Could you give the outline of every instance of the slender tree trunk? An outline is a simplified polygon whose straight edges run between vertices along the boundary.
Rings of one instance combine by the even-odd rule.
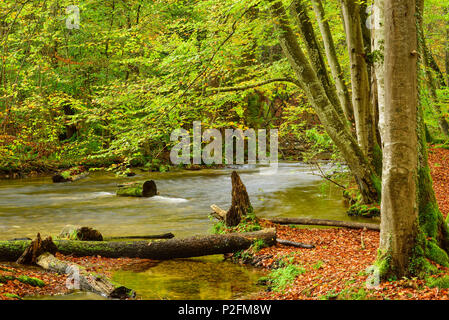
[[[279,41],[284,52],[310,102],[314,108],[322,124],[329,135],[341,152],[356,180],[365,203],[375,203],[378,199],[378,194],[379,190],[377,182],[378,178],[373,169],[370,162],[359,146],[349,130],[344,119],[341,119],[335,108],[332,104],[314,70],[300,47],[295,34],[291,28],[284,8],[281,2],[276,0],[272,0],[271,13],[277,19],[275,25],[279,33]]]
[[[345,82],[344,75],[340,64],[338,60],[334,42],[330,28],[325,16],[325,12],[321,2],[321,0],[312,0],[313,8],[318,21],[318,23],[322,37],[326,55],[337,91],[340,101],[347,119],[353,122],[354,120],[354,112],[350,94]]]
[[[371,156],[373,151],[375,139],[374,117],[370,99],[370,84],[368,70],[368,66],[366,62],[366,55],[361,24],[360,13],[361,7],[357,0],[341,0],[342,10],[346,35],[348,51],[350,59],[351,69],[352,98],[354,109],[357,136],[358,142],[365,155]]]
[[[294,17],[299,27],[301,35],[304,40],[311,65],[312,65],[325,90],[330,101],[335,107],[336,111],[344,118],[344,114],[335,86],[331,83],[321,50],[308,14],[307,7],[304,2],[304,0],[294,0],[291,6],[291,13]]]
[[[379,131],[383,131],[384,121],[383,117],[385,110],[385,102],[384,63],[384,46],[385,42],[384,9],[384,0],[377,0],[373,8],[373,26],[372,34],[373,43],[372,47],[373,65],[373,69],[376,81],[377,102],[379,118],[378,123]]]

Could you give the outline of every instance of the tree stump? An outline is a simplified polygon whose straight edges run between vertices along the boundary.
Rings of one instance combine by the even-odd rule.
[[[240,223],[242,216],[246,216],[248,212],[252,212],[252,208],[246,188],[236,171],[233,171],[231,175],[232,185],[232,203],[230,208],[227,212],[224,221],[225,219],[226,226],[231,227],[236,226]]]
[[[36,264],[38,257],[42,254],[46,252],[53,254],[55,254],[58,250],[51,237],[47,237],[46,239],[42,240],[39,232],[36,239],[32,241],[29,246],[18,259],[16,262],[19,264]]]

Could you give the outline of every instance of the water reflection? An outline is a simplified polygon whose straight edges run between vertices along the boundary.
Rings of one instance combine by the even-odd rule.
[[[248,295],[261,289],[256,283],[263,273],[252,268],[247,267],[234,264],[230,262],[223,262],[223,257],[218,255],[201,258],[163,261],[143,272],[125,271],[116,272],[112,279],[125,286],[133,288],[141,299],[174,300],[219,300],[236,299],[248,297]]]

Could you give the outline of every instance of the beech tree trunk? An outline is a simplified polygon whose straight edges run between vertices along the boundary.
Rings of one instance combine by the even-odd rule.
[[[385,26],[386,30],[385,53],[385,110],[384,114],[385,124],[382,131],[382,138],[384,142],[384,159],[382,182],[381,225],[380,244],[377,264],[381,278],[409,276],[417,276],[424,277],[436,270],[427,260],[428,259],[449,268],[449,236],[447,224],[438,208],[434,193],[428,164],[424,123],[422,109],[418,102],[417,59],[423,49],[417,40],[417,32],[422,22],[423,0],[385,0]]]
[[[380,252],[389,257],[389,269],[394,271],[398,276],[406,276],[418,232],[418,220],[416,180],[418,167],[417,158],[418,148],[417,133],[417,35],[415,13],[415,0],[385,0],[385,109],[383,114],[384,124],[381,134],[384,146],[383,153],[383,159],[381,217]]]
[[[278,0],[271,0],[272,4],[271,9],[272,14],[277,20],[275,25],[279,32],[279,41],[284,52],[311,104],[314,108],[323,126],[342,154],[355,178],[362,196],[365,203],[375,203],[378,199],[378,178],[372,167],[371,162],[366,156],[351,133],[346,121],[340,117],[335,107],[329,99],[324,89],[313,68],[305,56],[298,42],[295,34],[289,25],[289,21],[282,3]]]
[[[359,145],[366,156],[371,156],[374,145],[375,139],[374,116],[370,98],[370,85],[366,55],[361,24],[361,6],[357,0],[341,0],[342,12],[345,28],[348,52],[350,60],[351,68],[352,99],[354,110],[357,138]]]
[[[419,34],[419,44],[421,48],[422,58],[423,63],[424,61],[424,68],[426,75],[428,87],[430,94],[431,99],[437,116],[439,126],[442,133],[447,137],[449,136],[449,125],[442,112],[439,99],[437,95],[437,90],[442,86],[446,86],[445,79],[441,71],[434,60],[432,54],[427,46],[425,39],[424,31],[421,23],[418,30]],[[435,80],[432,71],[432,69],[435,73],[438,81]]]
[[[348,120],[352,122],[354,121],[354,112],[350,95],[346,84],[341,66],[338,60],[334,42],[330,28],[326,18],[324,9],[320,0],[312,0],[313,7],[322,37],[326,55],[330,68],[333,79],[334,80],[338,95],[345,114]]]
[[[252,244],[254,240],[262,239],[266,245],[274,245],[276,242],[276,233],[275,229],[266,229],[260,231],[244,233],[235,233],[220,235],[199,236],[181,239],[172,239],[154,242],[142,241],[86,241],[54,240],[57,250],[64,255],[85,256],[98,256],[113,258],[118,258],[123,257],[162,260],[193,257],[218,254],[230,253],[249,248]],[[0,261],[16,261],[30,244],[30,241],[0,241]]]
[[[383,117],[385,112],[385,82],[384,56],[385,34],[384,0],[377,0],[373,8],[373,17],[372,21],[373,25],[372,35],[373,43],[372,47],[373,65],[373,72],[375,77],[377,109],[378,111],[378,125],[379,131],[383,131],[384,121]]]
[[[335,86],[331,83],[321,50],[314,31],[313,25],[310,20],[307,7],[303,0],[294,0],[291,6],[291,11],[297,22],[308,53],[309,59],[315,71],[323,86],[331,103],[334,105],[337,112],[342,118],[345,116],[337,94]]]

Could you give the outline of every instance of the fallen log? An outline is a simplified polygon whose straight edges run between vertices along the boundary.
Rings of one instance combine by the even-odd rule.
[[[126,239],[170,239],[175,237],[176,236],[172,233],[163,233],[165,234],[153,235],[147,235],[137,236],[139,235],[131,236],[122,236],[108,237],[104,239],[107,241],[111,240]]]
[[[125,257],[158,260],[163,260],[229,253],[247,249],[251,246],[254,240],[262,239],[267,246],[276,244],[276,232],[274,228],[254,232],[199,236],[181,239],[172,239],[154,242],[142,241],[87,241],[53,240],[59,253],[66,255],[83,256],[99,256],[113,258]],[[0,241],[0,261],[14,261],[19,258],[25,249],[30,245],[30,241]]]
[[[301,248],[311,249],[315,248],[315,246],[310,244],[306,244],[298,242],[290,241],[288,240],[276,239],[276,242],[283,245],[287,246],[291,246]]]
[[[74,240],[87,241],[103,241],[103,237],[99,231],[89,227],[85,227],[70,225],[66,225],[60,233],[58,237],[60,239]]]
[[[75,168],[71,168],[58,173],[52,176],[52,181],[55,183],[67,182],[71,182],[79,180],[87,176],[90,173],[82,171],[85,170],[76,166]]]
[[[226,211],[222,209],[218,206],[214,204],[210,206],[213,211],[210,215],[221,221],[224,221],[226,217],[227,212]]]
[[[151,197],[157,195],[157,188],[155,183],[152,179],[148,181],[143,182],[135,182],[127,184],[123,184],[118,186],[120,188],[116,191],[117,196],[144,197]]]
[[[41,254],[37,259],[36,264],[46,270],[56,272],[60,274],[67,274],[70,276],[68,280],[73,279],[74,283],[70,285],[75,289],[92,292],[104,296],[108,298],[123,299],[135,298],[136,294],[133,290],[111,282],[108,278],[103,275],[88,272],[84,267],[73,263],[69,264],[56,258],[55,256],[47,252],[48,253]]]
[[[272,218],[267,220],[277,224],[288,225],[314,225],[321,226],[342,227],[354,229],[362,229],[366,228],[368,230],[380,231],[380,227],[378,224],[370,223],[365,223],[344,221],[326,220],[320,219],[298,218]]]

